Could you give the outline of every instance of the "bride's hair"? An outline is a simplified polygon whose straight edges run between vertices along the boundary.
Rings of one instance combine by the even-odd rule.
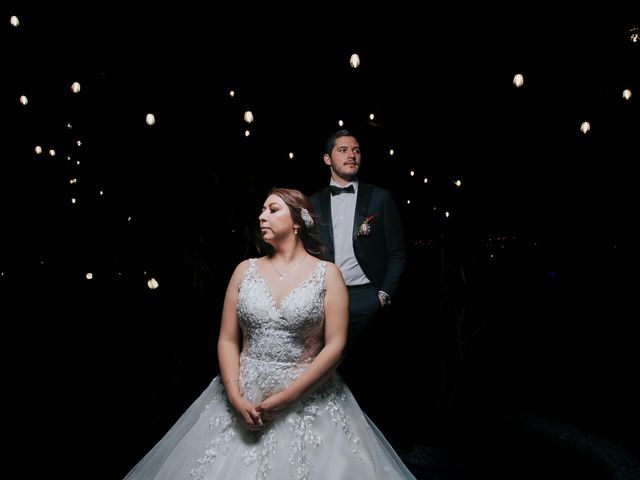
[[[281,198],[287,206],[291,214],[293,222],[299,226],[298,235],[302,241],[304,247],[307,252],[317,258],[324,259],[324,248],[315,227],[317,216],[307,196],[298,190],[275,187],[270,190],[267,196],[274,194]],[[272,246],[263,241],[261,235],[257,236],[257,247],[260,254],[273,255],[273,250]]]

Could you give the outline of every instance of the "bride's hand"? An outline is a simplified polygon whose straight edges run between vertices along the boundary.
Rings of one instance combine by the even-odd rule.
[[[264,425],[260,414],[254,406],[247,400],[244,398],[233,404],[234,409],[236,410],[240,417],[244,427],[252,431],[257,431],[262,429]]]
[[[287,392],[286,389],[268,397],[258,404],[255,408],[263,421],[270,421],[289,406],[294,401]]]

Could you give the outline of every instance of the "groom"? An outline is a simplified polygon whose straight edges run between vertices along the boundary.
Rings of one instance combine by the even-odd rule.
[[[356,138],[349,130],[339,130],[327,139],[323,158],[330,171],[331,177],[329,185],[309,197],[319,218],[316,223],[325,251],[325,259],[335,263],[341,271],[348,289],[349,299],[349,324],[347,346],[344,353],[345,360],[341,369],[344,374],[344,363],[350,363],[350,354],[363,341],[365,333],[376,313],[393,301],[405,264],[405,249],[402,226],[397,206],[389,191],[370,184],[359,182],[358,177],[361,164],[361,150]]]

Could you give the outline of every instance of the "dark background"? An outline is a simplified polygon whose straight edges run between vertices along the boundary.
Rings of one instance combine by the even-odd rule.
[[[297,188],[310,195],[329,181],[322,157],[324,142],[341,120],[357,134],[364,152],[362,179],[390,189],[399,203],[407,236],[408,264],[401,291],[373,334],[369,375],[380,394],[362,398],[363,407],[399,451],[408,452],[417,445],[462,444],[463,464],[486,468],[508,447],[506,420],[521,412],[575,427],[635,452],[638,448],[636,315],[637,261],[633,237],[637,191],[632,173],[639,149],[639,45],[628,38],[639,21],[623,9],[611,8],[561,15],[545,8],[472,9],[395,6],[373,8],[334,4],[288,8],[280,6],[211,6],[211,12],[187,3],[171,6],[30,7],[22,2],[2,10],[3,69],[0,98],[3,123],[1,173],[2,233],[0,258],[8,411],[17,428],[16,461],[84,478],[118,479],[155,443],[217,373],[216,346],[222,297],[234,265],[254,252],[252,238],[262,200],[273,185]],[[522,89],[511,84],[516,72],[525,75]],[[348,66],[352,52],[363,62],[357,70]],[[256,116],[251,126],[242,121],[247,108]],[[593,128],[586,136],[578,128],[587,119]],[[19,15],[21,26],[11,27],[8,16]],[[149,277],[158,279],[159,289],[146,288]],[[144,123],[149,112],[157,117],[155,126]],[[627,102],[621,96],[626,87],[635,95]],[[71,93],[73,81],[81,82],[81,92]]]

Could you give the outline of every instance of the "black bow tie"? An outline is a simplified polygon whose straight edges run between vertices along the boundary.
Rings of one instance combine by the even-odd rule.
[[[329,186],[331,193],[332,196],[338,195],[344,193],[355,193],[354,188],[352,184],[349,185],[345,187],[340,187],[333,185]]]

